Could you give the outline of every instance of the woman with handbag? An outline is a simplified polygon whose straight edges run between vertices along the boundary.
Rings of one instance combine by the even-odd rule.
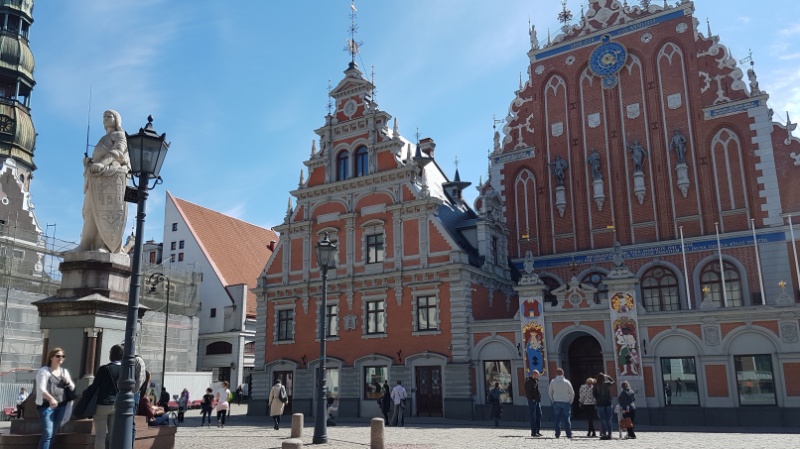
[[[65,358],[65,353],[62,348],[56,347],[48,352],[48,365],[42,367],[37,371],[36,382],[36,405],[42,427],[42,434],[39,442],[38,449],[50,449],[54,434],[63,421],[70,395],[74,395],[75,386],[66,368],[61,368]]]
[[[285,389],[281,383],[280,379],[276,379],[274,385],[271,389],[269,395],[268,402],[270,415],[274,421],[274,429],[279,431],[280,423],[280,418],[283,413],[285,404],[288,400],[288,397]]]
[[[586,379],[585,384],[580,387],[579,392],[579,401],[581,409],[586,415],[588,423],[588,428],[587,437],[595,437],[596,435],[594,424],[597,403],[594,392],[596,380],[590,377]]]
[[[620,429],[627,425],[627,438],[631,439],[635,439],[636,437],[634,430],[635,414],[635,398],[634,393],[630,386],[629,382],[623,381],[621,385],[622,390],[618,398],[618,403],[624,416],[620,422]]]

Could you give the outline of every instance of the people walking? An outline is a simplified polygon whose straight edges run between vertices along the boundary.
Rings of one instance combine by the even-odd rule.
[[[283,413],[286,402],[288,402],[288,396],[285,388],[281,383],[280,379],[276,379],[274,385],[271,389],[269,395],[268,402],[270,414],[274,421],[274,430],[279,430],[280,426],[280,420]],[[322,417],[317,417],[317,419],[326,419]]]
[[[178,422],[183,424],[186,410],[187,410],[190,403],[189,397],[189,393],[188,389],[184,388],[178,400]]]
[[[61,368],[65,358],[65,353],[62,348],[56,347],[48,352],[48,364],[38,369],[36,377],[36,403],[42,429],[38,449],[50,449],[53,437],[56,431],[60,427],[64,417],[68,401],[65,400],[64,389],[68,387],[74,390],[75,386],[66,368]]]
[[[582,385],[579,390],[579,401],[582,411],[586,414],[588,425],[587,437],[595,437],[596,435],[594,425],[594,421],[596,410],[596,400],[594,392],[596,381],[595,379],[590,377],[586,379],[585,384]]]
[[[230,407],[230,403],[229,402],[231,394],[230,390],[228,388],[229,385],[227,381],[223,381],[220,388],[217,392],[216,396],[217,406],[216,405],[217,413],[217,427],[224,428],[228,411]]]
[[[243,390],[241,385],[239,385],[236,390],[235,395],[235,399],[239,407],[241,404],[243,394]]]
[[[611,387],[614,383],[613,379],[603,373],[599,373],[597,379],[594,390],[594,394],[596,399],[596,407],[600,420],[600,427],[601,431],[600,440],[607,440],[611,439],[612,427],[612,410]]]
[[[530,418],[531,436],[534,437],[539,437],[544,436],[540,433],[542,412],[541,407],[541,394],[539,390],[538,379],[540,375],[539,370],[532,370],[529,377],[525,380],[525,392],[529,407]]]
[[[502,404],[500,399],[502,394],[504,393],[504,390],[500,388],[499,382],[495,382],[495,384],[486,397],[491,405],[491,413],[490,417],[494,419],[495,428],[500,428],[499,421],[502,416]]]
[[[632,426],[627,429],[627,438],[631,439],[635,439],[636,437],[633,426],[635,422],[635,413],[636,409],[635,404],[635,397],[634,392],[631,388],[629,382],[623,381],[621,385],[622,390],[619,395],[618,402],[623,414],[623,418],[630,418]]]
[[[392,403],[391,392],[389,387],[388,382],[385,382],[382,388],[382,395],[379,401],[379,406],[384,418],[386,424],[389,425],[389,414],[392,409]]]
[[[554,412],[554,423],[555,437],[559,439],[561,432],[561,428],[563,425],[567,438],[572,438],[571,417],[571,405],[574,399],[575,393],[572,385],[569,380],[565,379],[562,367],[556,370],[557,377],[551,381],[548,390]]]
[[[206,393],[203,397],[201,401],[201,427],[207,423],[207,426],[210,427],[211,413],[213,408],[213,404],[214,398],[213,391],[210,387],[206,389]]]
[[[115,345],[111,347],[109,354],[109,363],[100,367],[95,374],[93,384],[97,390],[96,408],[93,417],[95,433],[94,445],[94,449],[105,449],[106,445],[106,440],[109,434],[109,430],[113,427],[116,397],[119,391],[117,386],[122,370],[121,362],[123,355],[123,348],[119,345]]]
[[[392,418],[392,423],[389,425],[398,426],[404,426],[404,417],[405,401],[407,398],[407,393],[400,380],[398,380],[396,386],[392,389],[391,396],[394,408],[394,412]]]

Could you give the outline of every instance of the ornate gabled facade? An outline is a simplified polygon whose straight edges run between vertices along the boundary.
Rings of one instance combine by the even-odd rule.
[[[592,0],[576,26],[567,25],[570,15],[565,8],[563,33],[540,44],[535,28],[531,29],[529,77],[517,92],[491,156],[490,179],[480,187],[479,210],[495,198],[502,198],[512,267],[522,272],[519,283],[520,309],[516,316],[472,326],[476,348],[495,347],[477,351],[478,361],[506,360],[512,374],[513,404],[526,404],[519,385],[529,368],[545,369],[544,388],[556,366],[563,366],[574,384],[602,371],[631,382],[637,392],[637,421],[650,423],[795,425],[800,411],[800,359],[797,250],[791,216],[800,213],[800,140],[791,135],[792,127],[775,123],[752,64],[746,75],[717,37],[701,29],[693,14],[693,2],[683,0],[676,5]],[[525,352],[507,349],[522,342]]]
[[[291,396],[287,412],[313,413],[315,369],[318,365],[321,276],[313,249],[324,234],[339,245],[338,267],[328,272],[327,310],[323,311],[328,331],[328,392],[337,401],[340,416],[380,416],[374,404],[384,380],[394,384],[398,380],[415,392],[408,412],[420,416],[472,417],[473,393],[473,343],[470,330],[475,317],[499,317],[516,308],[507,256],[507,231],[497,198],[477,213],[461,197],[468,184],[457,174],[451,182],[435,162],[433,139],[423,139],[413,143],[401,136],[397,123],[373,101],[373,86],[352,62],[340,83],[329,93],[334,103],[323,127],[316,130],[320,144],[312,143],[307,179],[302,172],[283,224],[274,229],[280,233],[279,242],[262,275],[258,295],[257,356],[250,413],[262,414],[273,378],[282,378]]]

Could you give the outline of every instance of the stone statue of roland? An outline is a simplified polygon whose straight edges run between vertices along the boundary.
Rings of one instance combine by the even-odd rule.
[[[113,110],[106,110],[103,115],[103,122],[106,133],[97,143],[90,158],[84,158],[84,184],[83,225],[80,245],[73,251],[93,251],[113,253],[122,253],[122,239],[127,217],[127,209],[124,196],[130,164],[126,136],[122,126],[120,114]]]

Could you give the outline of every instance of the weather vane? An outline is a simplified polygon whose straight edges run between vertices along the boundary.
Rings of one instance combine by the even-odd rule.
[[[333,106],[332,101],[333,100],[330,94],[332,89],[331,85],[331,81],[329,78],[328,83],[328,102],[327,107],[328,115],[332,115]]]
[[[569,29],[569,22],[572,20],[573,16],[570,10],[566,6],[566,0],[561,0],[562,7],[562,11],[558,15],[558,21],[563,23],[562,30],[565,34]]]
[[[351,0],[351,10],[350,14],[351,24],[349,31],[349,37],[346,42],[347,44],[344,50],[351,54],[351,63],[355,64],[355,55],[358,53],[360,45],[362,45],[362,42],[358,42],[354,39],[358,28],[356,24],[356,17],[357,9],[355,5],[355,0]]]
[[[649,1],[651,0],[641,0],[640,3],[642,8],[646,10],[649,8],[651,2]]]

